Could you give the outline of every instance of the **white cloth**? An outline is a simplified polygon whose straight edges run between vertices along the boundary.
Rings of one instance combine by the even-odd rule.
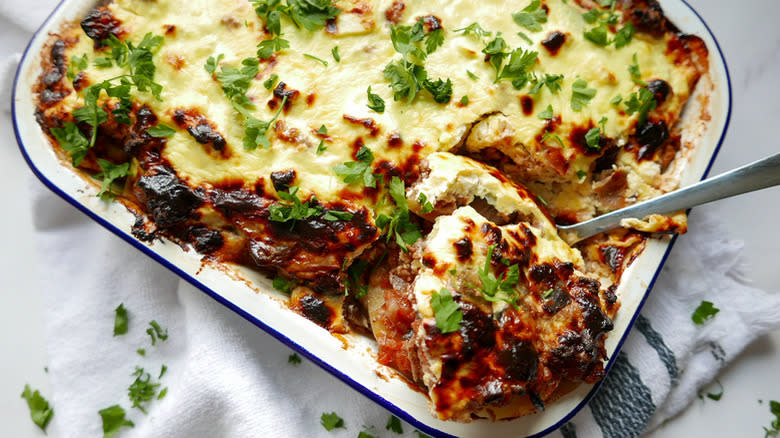
[[[30,183],[32,213],[41,268],[40,290],[46,307],[46,329],[54,415],[48,435],[60,437],[100,436],[101,420],[96,411],[117,403],[124,406],[136,428],[122,430],[123,437],[197,437],[304,436],[354,437],[366,426],[375,426],[375,432],[383,432],[389,413],[306,360],[296,367],[286,363],[291,350],[180,279],[93,222],[35,182]],[[690,221],[691,233],[679,239],[656,284],[638,322],[602,388],[592,402],[553,436],[593,436],[622,437],[635,436],[683,410],[703,387],[753,339],[780,325],[780,297],[745,285],[738,270],[740,243],[731,241],[704,207],[695,210]],[[57,1],[53,0],[10,0],[0,3],[0,23],[11,23],[0,30],[0,42],[27,32],[27,38]],[[135,365],[143,366],[156,378],[163,363],[169,368],[161,383],[169,388],[166,398],[150,403],[148,416],[130,407],[126,394]],[[714,302],[722,311],[705,326],[694,326],[690,314],[703,299]],[[130,330],[126,336],[112,337],[114,309],[121,302],[129,310]],[[318,424],[321,413],[335,411],[345,419],[347,428],[328,433]],[[168,329],[169,339],[151,347],[146,329],[153,318]],[[7,102],[11,68],[19,56],[10,56],[0,65],[2,97]],[[14,137],[4,115],[1,130],[10,138]],[[135,353],[137,348],[146,348],[145,358]],[[405,424],[408,437],[413,429]]]

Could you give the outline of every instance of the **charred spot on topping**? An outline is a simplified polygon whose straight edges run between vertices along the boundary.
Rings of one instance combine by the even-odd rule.
[[[131,229],[131,232],[134,237],[140,241],[149,243],[153,242],[156,237],[155,233],[147,231],[145,224],[144,218],[141,214],[136,214],[136,219]]]
[[[363,139],[361,138],[363,137],[357,137],[353,142],[351,146],[352,152],[352,158],[357,161],[357,154],[365,144]]]
[[[624,20],[632,22],[635,27],[641,32],[647,33],[655,37],[661,37],[666,31],[677,32],[676,28],[672,23],[667,20],[659,3],[655,0],[619,0],[620,8],[624,11]]]
[[[436,265],[436,260],[433,255],[429,254],[425,254],[422,260],[422,264],[427,267],[433,269]]]
[[[334,316],[332,311],[322,299],[311,294],[306,294],[299,301],[299,309],[306,318],[322,327],[327,328],[329,327]]]
[[[521,103],[521,107],[523,112],[526,116],[530,116],[533,112],[534,105],[534,101],[531,97],[527,95],[523,95],[520,99]]]
[[[432,32],[437,30],[442,29],[442,24],[441,19],[433,15],[428,15],[423,17],[423,22],[424,28],[426,32]]]
[[[502,339],[503,343],[503,348],[498,352],[497,359],[498,364],[504,367],[505,376],[510,379],[518,381],[530,381],[536,378],[537,374],[539,358],[535,348],[532,343],[527,340],[519,338],[510,332],[507,336]]]
[[[638,154],[638,159],[640,160],[652,157],[655,152],[669,137],[669,131],[666,123],[662,120],[656,122],[650,121],[647,122],[637,130],[636,139],[640,147]]]
[[[176,70],[181,70],[186,64],[185,58],[180,55],[177,55],[169,53],[165,58],[165,61],[170,65]]]
[[[89,82],[85,71],[81,71],[73,78],[73,87],[76,92],[80,92],[89,85]]]
[[[560,287],[553,287],[549,295],[545,298],[543,298],[542,306],[546,313],[553,315],[565,307],[571,302],[571,298],[567,291]]]
[[[258,196],[263,197],[265,194],[265,187],[264,178],[260,177],[255,183],[255,192]]]
[[[213,206],[217,210],[228,218],[241,217],[251,219],[255,219],[259,217],[264,209],[272,202],[254,193],[240,188],[230,189],[216,188],[209,192],[209,201]]]
[[[403,141],[401,137],[398,133],[394,132],[395,133],[391,133],[388,137],[388,147],[391,148],[398,148],[402,147],[403,143]]]
[[[51,69],[43,75],[42,82],[48,87],[58,83],[62,78],[67,68],[65,53],[66,45],[63,40],[56,40],[52,46],[50,51]]]
[[[189,229],[189,241],[192,241],[196,250],[201,253],[206,254],[212,254],[223,246],[224,242],[222,234],[215,230],[211,230],[207,227],[198,225],[199,226],[194,226]]]
[[[175,34],[176,30],[176,26],[174,25],[165,25],[165,34],[170,36],[171,35]]]
[[[415,141],[412,145],[412,149],[414,153],[419,153],[425,147],[424,143],[423,143],[418,140],[419,141]]]
[[[462,262],[468,261],[471,257],[473,253],[473,245],[471,241],[468,237],[464,237],[453,243],[455,248],[457,255],[458,260]]]
[[[242,23],[236,18],[232,16],[224,16],[220,21],[221,24],[228,28],[237,29],[241,27]]]
[[[81,22],[81,27],[88,37],[95,41],[94,45],[96,49],[103,47],[103,41],[113,35],[119,38],[123,33],[120,28],[122,23],[114,16],[112,11],[107,6],[99,6],[90,11]]]
[[[548,51],[551,55],[556,56],[562,46],[566,40],[566,35],[559,31],[554,31],[548,34],[548,35],[541,43]]]
[[[287,99],[284,105],[284,112],[287,113],[292,105],[296,99],[301,93],[297,90],[291,89],[287,90],[287,85],[283,82],[280,81],[275,89],[274,88],[273,95],[274,97],[268,103],[269,108],[274,109],[278,108],[279,103],[284,101],[285,96]]]
[[[606,289],[603,294],[606,302],[611,305],[614,305],[617,301],[618,298],[616,293],[617,289],[617,285],[613,284]]]
[[[611,169],[614,164],[616,163],[619,150],[620,149],[616,147],[612,147],[606,149],[601,157],[600,157],[595,161],[593,169],[593,173],[595,174],[605,170]]]
[[[147,149],[147,150],[159,148],[166,140],[162,138],[153,138],[145,131],[157,124],[158,118],[151,108],[145,105],[135,110],[135,122],[129,130],[127,134],[122,140],[122,148],[128,154],[134,156],[138,156],[142,149]]]
[[[490,223],[486,222],[481,226],[480,230],[484,237],[486,241],[490,244],[496,244],[500,243],[502,238],[502,234],[501,229],[494,225]]]
[[[316,95],[315,93],[311,93],[306,96],[306,103],[308,106],[312,106],[314,103],[316,99]]]
[[[392,23],[397,25],[400,21],[402,17],[405,6],[404,2],[396,0],[392,4],[385,12],[385,16],[388,21]]]
[[[627,248],[608,245],[599,247],[600,256],[601,260],[615,273],[623,266]]]
[[[48,59],[44,61],[44,71],[40,77],[40,81],[36,88],[39,93],[39,98],[40,104],[45,107],[51,106],[61,101],[71,92],[63,86],[62,80],[67,69],[67,65],[65,56],[66,42],[60,39],[55,41],[51,47]]]
[[[353,124],[357,124],[362,126],[369,130],[372,137],[376,137],[380,130],[380,129],[374,119],[370,118],[365,118],[361,119],[345,114],[344,113],[343,119],[348,122]]]
[[[142,175],[136,184],[135,191],[136,196],[142,203],[146,205],[156,224],[162,228],[172,227],[191,218],[196,209],[203,204],[202,195],[192,190],[187,184],[180,180],[173,170],[167,166],[158,165],[151,168],[146,174]]]
[[[654,98],[659,107],[667,98],[672,91],[670,85],[665,81],[661,79],[655,79],[648,82],[647,89],[654,94]]]
[[[276,191],[284,191],[288,190],[293,183],[296,177],[296,171],[293,169],[287,169],[289,170],[277,171],[271,173],[271,180],[274,187]]]
[[[229,152],[226,147],[227,143],[223,135],[219,133],[214,125],[202,114],[198,110],[192,109],[178,109],[174,111],[173,118],[174,122],[181,128],[186,130],[199,144],[210,146],[213,150],[221,153],[220,155],[224,158],[229,157]]]

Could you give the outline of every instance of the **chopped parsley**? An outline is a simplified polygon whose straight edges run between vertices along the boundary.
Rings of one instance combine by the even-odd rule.
[[[591,88],[587,88],[588,84],[584,79],[577,79],[572,85],[571,108],[575,111],[581,111],[595,96],[597,92],[596,89]]]
[[[97,196],[103,199],[108,200],[113,199],[115,195],[112,190],[112,185],[115,180],[125,177],[129,174],[130,167],[130,163],[127,163],[116,165],[107,160],[98,157],[97,161],[102,171],[94,176],[98,178],[102,178],[102,184],[101,189]]]
[[[322,413],[320,421],[321,425],[328,431],[338,428],[345,428],[344,420],[340,417],[334,412],[330,413]]]
[[[315,31],[324,28],[328,20],[336,18],[342,11],[335,7],[332,0],[285,0],[284,3],[280,0],[249,0],[255,8],[256,14],[265,20],[267,30],[274,35],[281,35],[281,24],[280,17],[283,15],[290,19],[297,28],[303,27],[310,31]]]
[[[466,36],[474,36],[480,39],[492,36],[492,32],[488,31],[483,28],[476,22],[475,22],[465,27],[453,31],[457,33],[459,32]]]
[[[158,377],[160,380],[167,371],[167,366],[163,364],[161,367],[161,369],[160,373]]]
[[[334,46],[331,51],[331,53],[334,59],[337,63],[340,63],[341,61],[341,57],[339,53],[339,48],[338,46]]]
[[[293,365],[297,365],[302,363],[302,359],[301,358],[297,353],[294,353],[288,356],[288,363]]]
[[[104,433],[103,438],[113,438],[119,431],[123,427],[134,427],[134,423],[131,421],[125,418],[125,411],[120,405],[114,405],[98,411],[98,413],[101,417],[102,423],[102,428]]]
[[[475,74],[470,71],[471,70],[466,70],[468,77],[475,81],[479,80],[479,77]]]
[[[268,90],[270,90],[274,88],[279,78],[278,74],[273,73],[270,77],[263,82],[263,86]]]
[[[422,238],[422,234],[417,226],[410,219],[408,204],[405,193],[405,184],[401,179],[394,175],[389,184],[389,194],[395,203],[397,208],[393,211],[392,215],[380,214],[376,219],[376,225],[386,233],[386,238],[388,242],[394,238],[396,243],[400,246],[402,250],[408,251],[407,245],[412,244]]]
[[[420,204],[421,208],[421,212],[422,214],[426,214],[431,213],[434,209],[434,207],[430,201],[428,201],[427,197],[424,193],[420,193],[418,197],[418,203]]]
[[[122,302],[115,310],[115,314],[114,329],[113,334],[114,336],[127,334],[128,330],[128,320],[127,311],[124,307]]]
[[[52,128],[51,132],[64,151],[68,153],[71,158],[74,167],[78,167],[86,156],[91,145],[89,140],[86,137],[79,129],[75,123],[69,122],[65,122],[62,128]]]
[[[53,408],[50,406],[48,401],[42,396],[38,390],[32,391],[29,385],[27,383],[20,397],[26,400],[29,408],[32,421],[45,433],[48,425],[54,413]]]
[[[551,132],[545,132],[542,138],[542,143],[546,143],[549,139],[553,139],[558,143],[559,143],[562,148],[565,148],[565,144],[559,135],[555,134]]]
[[[157,394],[157,389],[161,384],[158,382],[153,382],[149,373],[140,367],[136,367],[135,372],[131,375],[137,377],[128,388],[128,395],[133,407],[138,409],[147,414],[146,408],[143,404],[152,400]]]
[[[641,72],[639,67],[636,52],[633,55],[633,64],[629,65],[627,68],[633,82],[638,85],[645,87],[649,84],[641,80]]]
[[[534,84],[528,94],[536,94],[545,86],[549,89],[552,94],[556,94],[560,91],[562,87],[561,83],[564,78],[563,74],[544,74],[543,78],[535,78],[530,81]]]
[[[371,92],[371,86],[369,86],[367,90],[367,95],[369,103],[367,104],[368,108],[378,113],[383,113],[385,110],[385,101],[378,95]]]
[[[307,54],[303,54],[304,57],[314,60],[320,63],[324,66],[326,67],[328,66],[328,62],[320,58],[313,55]]]
[[[619,94],[615,95],[610,101],[611,104],[614,105],[619,105],[622,101],[622,96]]]
[[[257,47],[257,57],[263,60],[271,58],[275,54],[280,51],[290,47],[289,41],[278,36],[270,39],[264,40],[259,43]]]
[[[328,148],[325,144],[324,140],[320,140],[320,142],[316,151],[316,155],[320,155],[325,152]]]
[[[765,437],[776,436],[780,433],[780,402],[773,400],[769,402],[771,414],[775,416],[775,418],[770,425],[771,429],[764,427],[765,433]]]
[[[245,134],[243,140],[243,145],[245,150],[253,150],[261,146],[265,149],[270,148],[271,144],[267,137],[267,133],[272,124],[278,119],[287,101],[287,96],[284,96],[278,110],[271,120],[265,121],[258,119],[253,116],[247,111],[239,106],[235,105],[233,107],[246,117]]]
[[[296,221],[322,215],[323,210],[314,197],[304,203],[298,198],[297,193],[300,187],[294,186],[290,186],[287,191],[277,191],[280,201],[273,204],[269,207],[269,220],[282,223],[291,222],[291,230],[294,226]]]
[[[548,120],[552,119],[554,116],[554,112],[551,104],[550,104],[541,112],[537,114],[538,119]]]
[[[487,43],[482,52],[488,55],[490,64],[496,70],[495,82],[506,79],[511,81],[514,88],[520,90],[529,82],[531,76],[528,70],[535,66],[538,53],[534,51],[527,51],[519,48],[511,51],[502,37],[499,36]]]
[[[424,63],[428,55],[432,53],[443,44],[443,30],[439,29],[425,33],[422,18],[410,26],[391,26],[391,39],[393,46],[398,53],[402,55],[401,59],[389,62],[382,73],[389,82],[394,94],[394,101],[405,100],[409,103],[413,102],[422,89],[429,91],[437,103],[446,103],[450,101],[452,94],[452,83],[450,79],[444,80],[440,78],[434,81],[428,78]]]
[[[714,306],[712,302],[706,301],[702,301],[700,305],[697,307],[692,315],[692,319],[695,324],[701,325],[713,318],[720,310]]]
[[[627,22],[625,26],[618,30],[613,41],[616,49],[620,49],[630,43],[636,31],[634,26],[631,22]]]
[[[173,128],[164,124],[158,123],[157,125],[149,128],[145,131],[151,136],[157,138],[163,138],[172,137],[177,131]]]
[[[399,418],[393,415],[391,415],[386,425],[386,430],[389,430],[396,433],[397,434],[403,434],[403,430],[401,422]]]
[[[88,69],[88,58],[87,53],[79,57],[75,55],[71,57],[68,70],[66,75],[69,80],[74,80],[77,75],[82,71]]]
[[[137,354],[143,357],[145,357],[146,353],[146,350],[142,348],[140,348],[136,350],[136,352]]]
[[[581,170],[577,170],[576,174],[579,180],[582,181],[587,177],[587,172],[583,170],[579,169]]]
[[[554,288],[550,288],[542,293],[541,296],[544,299],[548,299],[552,296],[554,292]]]
[[[221,83],[222,89],[227,98],[236,106],[251,108],[255,107],[246,95],[246,94],[253,80],[259,72],[259,61],[255,57],[250,57],[242,60],[240,69],[228,66],[221,66],[220,72],[216,74],[217,80]]]
[[[586,144],[588,148],[595,149],[601,149],[600,143],[601,139],[601,131],[598,127],[594,127],[589,130],[585,135]]]
[[[519,267],[517,264],[509,266],[503,273],[502,278],[498,278],[492,271],[491,266],[494,251],[497,245],[493,244],[488,249],[485,264],[478,272],[479,277],[482,283],[481,292],[484,299],[491,302],[495,302],[504,301],[516,307],[517,293],[514,288],[519,282]]]
[[[521,11],[512,15],[513,19],[516,24],[533,32],[537,32],[542,30],[542,24],[547,23],[547,14],[546,10],[541,8],[541,0],[532,0],[530,4]]]
[[[368,428],[367,430],[360,431],[357,438],[377,438],[376,436],[368,432]]]
[[[353,213],[346,211],[331,210],[327,210],[322,218],[329,221],[350,221],[354,217]]]
[[[638,118],[637,126],[642,127],[647,120],[649,112],[655,109],[657,105],[653,93],[646,88],[641,88],[637,93],[633,93],[623,102],[626,107],[626,112],[629,116],[637,112]]]
[[[463,314],[458,303],[454,301],[453,297],[448,289],[442,288],[440,292],[433,292],[431,300],[431,306],[434,312],[437,328],[443,333],[450,333],[458,330],[463,317]]]
[[[204,65],[204,69],[211,75],[215,74],[221,60],[224,59],[224,54],[219,54],[215,59],[214,55],[209,57]]]
[[[717,379],[715,382],[719,388],[717,392],[708,392],[704,395],[708,398],[715,401],[719,401],[722,397],[724,393],[724,389],[722,385],[719,380],[718,382]],[[699,398],[702,398],[701,394],[699,394]]]
[[[149,321],[150,328],[147,329],[146,332],[151,338],[152,345],[156,345],[156,340],[158,339],[162,341],[166,341],[168,337],[167,329],[163,330],[159,324],[155,320]]]
[[[463,106],[467,106],[469,103],[469,97],[468,95],[463,95],[460,101],[460,104]]]
[[[610,41],[609,40],[607,24],[603,23],[585,32],[584,33],[584,37],[593,43],[603,47],[608,45]]]
[[[159,393],[157,397],[157,400],[161,400],[162,399],[166,396],[168,391],[168,387],[164,387]]]
[[[345,282],[345,296],[349,295],[351,289],[354,293],[356,291],[355,297],[360,298],[364,296],[368,293],[368,286],[361,284],[361,279],[363,275],[369,267],[368,261],[361,259],[354,261],[347,271],[347,278]]]
[[[584,37],[595,44],[604,47],[614,43],[616,49],[620,49],[630,43],[636,30],[632,23],[628,22],[617,31],[614,38],[610,40],[609,33],[609,29],[617,24],[619,20],[619,16],[615,11],[616,2],[613,0],[599,1],[600,7],[609,9],[603,10],[593,8],[582,15],[583,19],[589,24],[597,25],[589,30],[584,31]]]
[[[284,277],[280,276],[276,276],[272,281],[272,285],[274,289],[285,294],[289,294],[295,286],[294,282]]]
[[[340,165],[334,167],[335,173],[342,178],[345,183],[352,184],[360,182],[366,187],[376,188],[376,176],[372,172],[373,170],[371,166],[374,160],[374,156],[371,150],[367,147],[363,146],[356,154],[357,161],[346,162]]]

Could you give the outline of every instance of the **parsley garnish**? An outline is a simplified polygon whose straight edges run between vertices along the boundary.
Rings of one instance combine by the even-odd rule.
[[[76,124],[71,122],[65,122],[62,128],[52,128],[51,132],[62,148],[70,156],[74,167],[78,167],[86,156],[91,143],[78,128]]]
[[[328,66],[328,62],[324,60],[313,55],[307,54],[303,54],[304,57],[314,60],[322,64],[322,65],[326,67]]]
[[[641,77],[641,73],[639,67],[636,52],[633,56],[633,64],[629,65],[627,68],[633,82],[641,86],[647,86],[648,84],[640,79]]]
[[[288,363],[293,365],[297,365],[302,363],[301,357],[296,353],[294,353],[288,356]]]
[[[315,31],[321,29],[326,25],[327,21],[336,18],[342,11],[334,6],[332,0],[285,0],[284,4],[279,0],[250,0],[257,14],[266,21],[266,29],[274,35],[279,35],[281,31],[280,15],[284,15],[288,17],[296,27],[303,27],[310,31]]]
[[[272,284],[273,288],[280,292],[288,295],[295,286],[295,283],[282,276],[278,276],[273,279]]]
[[[403,430],[401,422],[399,418],[393,415],[391,415],[386,425],[386,430],[389,430],[394,432],[397,434],[403,434]]]
[[[551,104],[546,107],[546,109],[536,115],[539,119],[548,120],[552,119],[554,116],[554,112],[552,107]]]
[[[564,78],[563,74],[545,74],[541,79],[537,78],[532,79],[533,87],[530,89],[529,94],[536,94],[545,86],[549,89],[552,94],[555,94],[562,89],[561,83]]]
[[[634,34],[635,34],[636,30],[632,23],[629,22],[617,32],[615,37],[613,41],[614,41],[616,49],[620,49],[630,43]]]
[[[601,131],[599,128],[595,127],[589,130],[585,135],[585,138],[587,146],[592,149],[600,149]]]
[[[344,424],[344,420],[340,417],[334,412],[328,413],[323,413],[320,420],[321,424],[327,431],[331,431],[336,428],[345,428]]]
[[[38,390],[32,391],[29,385],[26,384],[21,397],[26,400],[29,408],[32,421],[45,433],[48,425],[54,413],[53,408],[49,406],[49,402],[42,396]]]
[[[620,29],[617,32],[614,39],[609,39],[609,27],[618,24],[619,16],[615,12],[616,3],[612,0],[599,1],[600,7],[609,8],[608,10],[601,10],[594,8],[583,14],[583,19],[590,24],[598,24],[597,26],[584,32],[584,37],[595,44],[605,47],[614,42],[616,49],[619,49],[629,44],[636,30],[632,23],[628,22]]]
[[[224,58],[224,54],[219,54],[215,59],[214,55],[209,57],[204,65],[204,69],[210,74],[213,75],[216,71],[218,67],[220,61]]]
[[[407,245],[412,244],[422,238],[422,234],[417,226],[411,222],[409,213],[408,204],[405,193],[405,183],[399,178],[395,176],[391,179],[389,186],[389,194],[395,203],[397,208],[393,211],[392,215],[380,214],[376,219],[376,225],[386,233],[388,243],[393,237],[396,242],[404,251],[408,251]]]
[[[529,44],[533,44],[533,40],[531,40],[531,38],[523,32],[522,31],[518,31],[520,32],[517,32],[517,35],[527,42]]]
[[[80,72],[88,68],[88,58],[86,53],[80,57],[75,55],[71,57],[67,74],[67,78],[72,81],[78,74]]]
[[[127,311],[124,307],[122,302],[115,310],[115,314],[114,329],[113,334],[114,336],[127,334],[128,328],[128,322]]]
[[[322,216],[324,220],[333,221],[350,221],[354,217],[353,213],[347,211],[329,210]]]
[[[334,166],[335,173],[342,178],[345,183],[350,184],[361,182],[366,187],[376,188],[376,176],[372,173],[372,169],[371,165],[374,160],[374,156],[371,150],[363,145],[356,155],[357,161],[346,162],[341,165]]]
[[[236,106],[252,108],[253,105],[246,94],[253,80],[259,72],[259,61],[253,57],[242,59],[242,68],[240,69],[228,66],[222,66],[220,71],[217,75],[217,80],[221,83],[223,91],[227,98]]]
[[[657,105],[653,93],[646,88],[641,88],[638,93],[632,93],[627,100],[623,100],[626,107],[626,114],[631,115],[638,112],[638,121],[637,126],[642,127],[647,120],[649,112],[655,109]]]
[[[455,302],[449,290],[443,287],[440,292],[433,292],[431,300],[431,305],[435,316],[437,328],[444,334],[453,332],[458,330],[463,317],[463,315],[457,302]]]
[[[265,60],[272,57],[276,53],[282,50],[290,47],[289,41],[278,36],[276,37],[262,41],[257,45],[258,49],[257,54],[258,58]]]
[[[479,77],[475,74],[468,70],[466,70],[468,77],[475,81],[479,80]]]
[[[239,106],[234,105],[234,108],[244,115],[246,119],[245,132],[243,143],[245,150],[255,150],[259,145],[265,149],[270,148],[271,144],[267,136],[267,131],[280,115],[287,101],[287,96],[284,97],[278,110],[271,120],[265,121],[256,118]]]
[[[383,99],[378,95],[371,92],[371,86],[369,86],[367,90],[367,94],[369,103],[367,104],[368,108],[378,113],[383,113],[385,110],[385,103]]]
[[[169,126],[163,124],[159,124],[149,128],[145,131],[151,136],[157,138],[164,138],[173,136],[176,132],[176,130]]]
[[[516,306],[517,294],[514,287],[519,283],[519,267],[517,264],[510,266],[505,271],[502,278],[497,278],[491,269],[492,256],[497,245],[493,244],[488,249],[485,264],[478,272],[482,285],[481,292],[484,299],[491,302],[503,301]]]
[[[428,201],[427,197],[424,193],[420,193],[418,197],[418,202],[421,206],[421,213],[423,214],[427,214],[433,211],[434,207],[430,201]]]
[[[577,79],[572,85],[571,108],[575,111],[581,111],[595,96],[597,92],[594,88],[587,88],[588,83],[582,79]]]
[[[273,73],[268,79],[263,82],[263,86],[268,90],[270,90],[274,88],[275,87],[279,77],[277,74]]]
[[[775,418],[770,425],[771,429],[764,427],[765,433],[765,437],[776,436],[780,433],[780,402],[771,399],[770,404],[770,410],[771,414],[775,416]]]
[[[341,57],[339,53],[339,48],[338,46],[334,46],[331,51],[331,53],[334,59],[337,63],[340,63],[341,61]]]
[[[618,94],[611,99],[610,102],[612,105],[618,105],[620,104],[622,100],[622,96],[619,94]]]
[[[606,24],[602,22],[602,24],[589,30],[584,32],[584,37],[588,40],[600,46],[606,46],[610,43],[608,36],[608,29]]]
[[[370,433],[366,430],[362,430],[364,431],[360,431],[357,438],[377,438],[376,436]]]
[[[134,423],[131,421],[126,419],[124,409],[118,405],[114,405],[98,411],[98,412],[101,417],[102,423],[102,428],[104,433],[103,438],[113,438],[119,431],[123,427],[134,427]]]
[[[95,175],[98,178],[102,178],[102,186],[100,192],[96,195],[99,197],[106,200],[113,199],[115,195],[112,190],[112,185],[115,180],[127,176],[129,172],[130,163],[127,163],[116,165],[102,158],[98,158],[97,160],[102,172]]]
[[[565,145],[560,136],[551,132],[545,132],[542,138],[542,143],[546,143],[551,138],[555,140],[559,143],[562,148],[565,148]]]
[[[533,32],[537,32],[542,30],[541,24],[547,23],[547,14],[545,10],[541,8],[541,4],[540,0],[532,0],[531,3],[520,12],[513,14],[512,16],[516,24]]]
[[[706,301],[702,301],[700,305],[696,309],[692,315],[692,319],[695,324],[701,325],[713,318],[720,310],[720,309],[714,307],[712,302]]]
[[[167,370],[167,366],[163,364],[161,367],[161,369],[160,373],[158,377],[158,379],[161,379],[166,372]]]
[[[469,103],[469,99],[468,95],[463,95],[460,101],[460,104],[463,106],[467,106]]]
[[[157,397],[157,400],[161,400],[162,399],[167,395],[168,387],[164,387],[159,393]]]
[[[345,296],[349,295],[350,290],[358,292],[355,295],[356,298],[360,298],[364,296],[368,293],[368,286],[360,284],[361,283],[361,279],[364,273],[369,266],[368,260],[358,259],[351,265],[347,271],[347,278],[345,284]]]
[[[579,180],[582,181],[587,177],[587,172],[583,170],[577,170],[576,174]]]
[[[142,348],[140,348],[136,350],[137,354],[139,354],[141,356],[145,356],[146,354],[146,350]]]
[[[151,381],[151,377],[149,373],[145,372],[143,368],[136,367],[135,372],[131,375],[136,377],[133,383],[128,387],[128,397],[132,403],[132,407],[137,408],[147,414],[146,408],[141,404],[151,401],[157,394],[157,388],[161,385]]]
[[[530,78],[528,70],[535,65],[538,53],[534,51],[526,51],[518,48],[510,52],[508,47],[505,41],[502,37],[498,36],[484,47],[482,52],[489,56],[489,61],[496,71],[495,82],[505,79],[511,80],[515,89],[521,89],[527,84]]]
[[[151,338],[152,342],[152,345],[155,345],[158,338],[162,341],[167,340],[168,336],[167,329],[163,330],[159,324],[155,320],[149,321],[150,328],[147,329],[146,332]]]
[[[295,186],[291,186],[287,191],[277,191],[280,201],[273,204],[269,207],[269,220],[283,223],[292,222],[291,229],[295,226],[295,221],[321,215],[323,210],[314,197],[304,203],[298,198],[297,194],[299,187]]]
[[[480,26],[476,21],[466,27],[459,29],[454,30],[454,32],[460,32],[467,36],[474,36],[480,39],[487,37],[492,36],[492,32],[487,31]]]
[[[426,34],[423,27],[423,19],[419,19],[413,26],[391,26],[391,41],[396,51],[402,55],[402,59],[391,62],[385,68],[383,73],[385,78],[390,81],[390,86],[394,93],[394,99],[398,101],[404,99],[409,103],[413,102],[420,91],[424,89],[430,92],[437,103],[448,103],[452,94],[452,83],[450,79],[444,80],[440,78],[434,81],[428,79],[424,66],[424,62],[428,55],[432,53],[443,44],[443,30],[439,29]]]

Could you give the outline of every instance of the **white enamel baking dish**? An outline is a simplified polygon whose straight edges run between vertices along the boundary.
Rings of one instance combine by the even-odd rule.
[[[81,18],[94,3],[77,0],[63,0],[37,32],[28,46],[18,69],[14,85],[12,106],[16,137],[21,151],[32,170],[46,186],[97,222],[224,305],[308,358],[344,382],[420,430],[433,436],[496,437],[541,436],[559,427],[576,414],[596,392],[598,385],[582,385],[540,413],[505,422],[478,421],[468,424],[439,421],[429,411],[426,397],[392,375],[392,371],[378,364],[372,356],[377,347],[372,340],[356,335],[338,339],[285,307],[282,296],[275,292],[267,279],[247,269],[237,268],[237,275],[203,265],[195,251],[184,252],[178,245],[156,243],[150,245],[137,240],[129,233],[135,218],[120,204],[103,202],[95,196],[97,190],[57,157],[35,120],[32,86],[40,72],[41,50],[50,32],[55,32],[64,22]],[[712,86],[704,108],[687,108],[686,113],[686,136],[682,139],[692,141],[697,145],[681,174],[682,186],[690,184],[706,177],[726,132],[731,112],[731,89],[726,64],[715,38],[699,15],[684,0],[669,0],[661,2],[668,17],[684,32],[697,35],[705,41],[710,52],[710,78]],[[606,341],[610,369],[674,243],[674,238],[649,240],[647,247],[626,272],[619,290],[621,306],[614,322],[614,329]],[[699,115],[702,110],[709,112],[710,120],[702,123]],[[704,80],[698,89],[709,88]]]

